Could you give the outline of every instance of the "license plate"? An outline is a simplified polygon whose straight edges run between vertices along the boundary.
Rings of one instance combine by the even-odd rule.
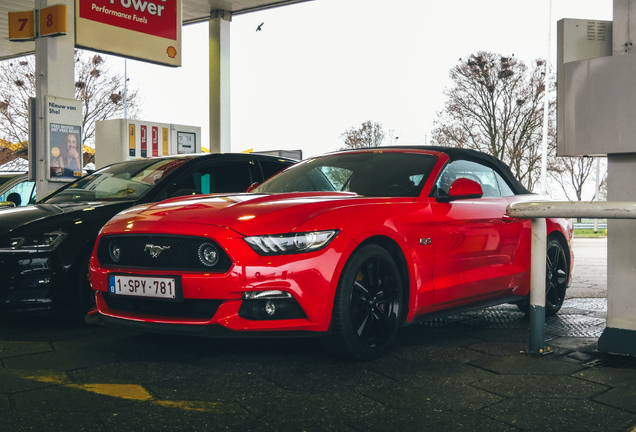
[[[162,298],[174,299],[176,292],[175,278],[165,278],[143,277],[129,276],[109,275],[109,292],[118,295],[125,295],[145,297]]]

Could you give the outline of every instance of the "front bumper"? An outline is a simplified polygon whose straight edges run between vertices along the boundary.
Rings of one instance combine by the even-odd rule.
[[[96,300],[97,311],[107,324],[126,321],[134,322],[130,326],[143,326],[146,331],[164,332],[164,330],[147,330],[151,328],[162,329],[187,328],[220,327],[226,329],[236,336],[240,333],[247,332],[327,332],[329,328],[337,282],[347,257],[355,247],[355,242],[341,233],[324,249],[313,252],[289,255],[269,256],[258,255],[236,232],[220,227],[206,227],[206,236],[216,241],[229,255],[233,263],[229,271],[222,273],[211,273],[162,269],[140,269],[101,267],[94,253],[91,263],[90,274],[92,286],[97,291]],[[177,277],[180,283],[181,292],[177,300],[122,300],[125,296],[109,293],[109,274],[144,277]],[[247,303],[255,300],[244,300],[245,293],[280,290],[290,296],[290,301],[277,300],[276,312],[272,317],[260,316],[256,307]],[[196,333],[218,332],[218,330],[202,330],[183,330]],[[184,230],[181,235],[191,235],[202,234]],[[178,229],[178,225],[170,227]]]
[[[56,298],[62,294],[62,289],[67,283],[67,275],[65,270],[62,266],[49,256],[38,254],[0,254],[0,309],[35,309],[52,307]]]
[[[100,314],[86,315],[85,320],[88,324],[95,325],[100,325],[136,331],[155,333],[214,338],[273,338],[290,337],[292,338],[325,336],[328,332],[302,331],[234,331],[219,325],[200,325],[145,322],[106,316]]]

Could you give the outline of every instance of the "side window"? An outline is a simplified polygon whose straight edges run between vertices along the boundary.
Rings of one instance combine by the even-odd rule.
[[[452,183],[459,178],[466,178],[478,182],[482,187],[484,193],[483,197],[497,197],[501,196],[500,191],[495,172],[490,168],[474,162],[459,160],[446,165],[440,174],[436,182],[436,196],[447,196]]]
[[[502,178],[503,177],[496,172],[495,173],[495,174],[499,188],[501,195],[505,197],[509,196],[513,196],[515,195],[514,191],[510,188],[506,181]]]
[[[263,175],[263,180],[267,180],[269,178],[290,165],[288,163],[266,160],[259,161]]]
[[[0,196],[0,201],[10,201],[14,202],[18,206],[25,206],[29,204],[33,204],[35,201],[35,183],[31,181],[23,181],[5,192],[4,194]]]
[[[244,161],[238,162],[231,161],[227,162],[222,162],[211,165],[200,166],[184,175],[180,177],[166,189],[165,193],[161,194],[157,199],[162,199],[180,196],[199,194],[226,193],[243,192],[256,180],[255,167],[253,161]]]

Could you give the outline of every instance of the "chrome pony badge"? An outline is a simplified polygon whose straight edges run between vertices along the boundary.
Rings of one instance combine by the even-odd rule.
[[[144,247],[144,252],[149,251],[150,254],[152,258],[157,258],[163,250],[171,249],[170,248],[170,246],[158,246],[151,244],[146,244],[145,249]]]

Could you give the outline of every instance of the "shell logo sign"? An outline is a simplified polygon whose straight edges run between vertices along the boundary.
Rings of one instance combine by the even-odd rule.
[[[181,66],[181,0],[76,0],[76,44],[86,48],[118,54],[127,57],[174,66]]]

